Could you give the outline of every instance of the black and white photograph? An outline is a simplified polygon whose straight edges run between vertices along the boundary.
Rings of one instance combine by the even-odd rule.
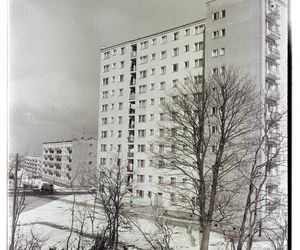
[[[4,173],[7,184],[2,187],[7,191],[6,236],[6,249],[13,250],[290,250],[290,199],[289,118],[290,58],[289,45],[289,16],[290,2],[286,0],[73,0],[8,0],[7,5],[7,163]]]

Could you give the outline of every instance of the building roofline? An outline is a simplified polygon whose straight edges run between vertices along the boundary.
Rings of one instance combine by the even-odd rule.
[[[57,143],[69,142],[73,142],[73,140],[63,140],[59,141],[53,141],[43,142],[43,144]]]
[[[169,32],[175,30],[192,25],[193,24],[200,23],[198,22],[202,22],[207,18],[203,18],[192,22],[190,22],[186,24],[178,26],[168,29],[158,32],[154,33],[141,37],[123,42],[113,45],[107,47],[103,47],[99,50],[101,50],[101,52],[112,49],[112,48],[119,47],[119,46],[131,43],[144,39],[159,35],[160,34],[168,33]]]

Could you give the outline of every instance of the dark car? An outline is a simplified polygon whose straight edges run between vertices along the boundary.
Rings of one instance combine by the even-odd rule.
[[[41,192],[44,193],[53,193],[54,189],[54,188],[53,184],[45,183],[43,183],[41,187]]]

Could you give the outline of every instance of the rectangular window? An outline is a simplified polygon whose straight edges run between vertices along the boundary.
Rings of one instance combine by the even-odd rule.
[[[139,198],[144,198],[144,191],[142,190],[136,190],[136,197]]]
[[[158,176],[158,184],[163,184],[163,177],[162,176]]]
[[[101,131],[101,138],[107,138],[107,131]]]
[[[164,129],[159,129],[159,136],[162,137],[164,136],[164,131],[165,133]]]
[[[109,70],[109,65],[104,65],[103,70],[104,72],[108,72]]]
[[[219,37],[219,31],[217,30],[218,31],[213,31],[212,34],[212,39],[215,39]]]
[[[147,89],[147,85],[143,85],[139,86],[139,93],[145,93]]]
[[[116,69],[116,63],[113,63],[112,65],[112,69]]]
[[[139,115],[138,118],[139,123],[143,123],[146,122],[146,115]]]
[[[190,34],[190,29],[188,28],[189,29],[185,29],[185,36],[191,35]]]
[[[189,68],[189,61],[185,61],[184,63],[184,67],[187,68]]]
[[[122,88],[120,89],[119,90],[119,96],[123,96],[123,88]]]
[[[120,50],[120,54],[122,55],[125,54],[125,47],[122,47]]]
[[[220,37],[224,37],[225,35],[225,29],[221,29],[220,33]]]
[[[143,183],[144,181],[144,175],[137,175],[137,182]]]
[[[144,71],[140,71],[140,78],[142,79],[147,77],[147,70],[142,70]]]
[[[156,55],[157,54],[153,53],[151,55],[151,60],[155,60],[156,59]]]
[[[145,167],[145,160],[137,160],[137,166],[140,167]]]
[[[220,13],[220,17],[223,18],[225,18],[226,14],[226,11],[224,10],[223,9]]]
[[[173,39],[174,41],[179,39],[179,32],[175,32],[173,35]]]
[[[154,129],[150,129],[150,135],[153,136],[154,134]]]
[[[125,66],[125,61],[121,61],[120,64],[120,68],[124,68]]]
[[[166,83],[164,82],[160,82],[160,90],[165,90],[166,86]]]
[[[177,87],[178,85],[178,79],[173,79],[175,80],[172,80],[173,87]]]
[[[151,41],[151,45],[156,45],[156,38],[153,38]]]
[[[162,66],[160,69],[160,74],[162,75],[166,74],[166,66]]]
[[[217,57],[218,55],[218,49],[214,49],[213,51],[212,49],[212,57]]]
[[[220,75],[224,75],[225,73],[225,66],[222,66],[220,69]]]
[[[103,80],[103,84],[104,86],[109,84],[109,78],[103,78],[102,82]]]
[[[189,45],[185,45],[184,48],[184,52],[188,52],[189,50]]]
[[[167,55],[167,51],[161,51],[161,59],[166,59]]]
[[[212,70],[212,74],[213,76],[217,76],[218,74],[218,68],[213,68]]]
[[[203,60],[201,59],[198,59],[194,60],[194,67],[197,68],[204,66],[203,65]]]
[[[155,83],[151,83],[150,88],[150,90],[154,90],[155,88]]]
[[[139,58],[140,62],[140,64],[144,64],[148,62],[148,56],[146,55],[147,56],[142,56]]]
[[[143,144],[139,144],[138,147],[138,152],[145,152],[145,145]]]
[[[212,107],[212,114],[216,114],[217,112],[217,108],[216,107]]]
[[[102,118],[102,125],[106,125],[108,120],[107,118]]]
[[[161,105],[165,103],[165,97],[161,97],[160,99],[160,103]]]
[[[146,100],[140,100],[139,103],[139,108],[146,108]]]
[[[148,41],[143,41],[145,42],[141,42],[141,43],[140,46],[141,44],[141,49],[145,49],[148,48]]]
[[[100,151],[105,152],[107,151],[107,145],[105,144],[101,144],[100,149]]]
[[[124,82],[124,75],[120,75],[119,77],[119,81],[122,82]]]
[[[179,52],[179,48],[173,48],[173,56],[178,56]]]
[[[154,105],[155,103],[155,99],[153,98],[151,99],[150,100],[150,105]]]
[[[121,110],[123,109],[123,103],[121,101],[118,105],[118,109]]]
[[[170,179],[170,183],[172,186],[176,186],[176,178],[175,177],[171,177]]]
[[[160,113],[159,116],[160,119],[158,120],[163,121],[165,120],[165,113]]]
[[[204,48],[203,43],[204,42],[198,42],[194,44],[195,48],[195,51],[203,50],[203,46]]]
[[[103,105],[102,106],[102,112],[104,112],[108,111],[108,106],[109,105],[105,104]]]
[[[161,37],[161,43],[163,44],[167,42],[167,35],[165,35]]]
[[[102,94],[102,98],[105,98],[103,99],[108,98],[108,93],[110,92],[106,91],[103,91]]]
[[[155,68],[152,68],[151,71],[151,75],[155,75]]]
[[[118,119],[118,123],[121,124],[122,124],[122,120],[123,122],[122,117],[123,116],[119,116]]]
[[[196,36],[197,33],[198,34],[203,33],[204,29],[204,25],[198,25],[200,26],[195,26],[194,32]]]
[[[216,133],[217,129],[217,127],[216,126],[212,126],[212,133]]]
[[[122,136],[122,131],[120,130],[118,130],[118,138],[121,138]]]
[[[219,18],[219,12],[216,12],[212,14],[212,20],[218,20]]]
[[[115,56],[117,51],[116,50],[115,48],[113,51],[113,56]]]
[[[175,64],[173,64],[172,67],[172,71],[174,72],[178,72],[178,68],[179,68],[177,63]]]
[[[138,130],[138,137],[143,137],[141,138],[145,137],[146,134],[146,130],[142,129],[143,130]]]
[[[151,175],[149,175],[149,182],[152,182],[153,180],[153,176]]]
[[[106,158],[100,158],[100,165],[106,165]]]
[[[153,121],[154,119],[154,114],[150,114],[149,117],[149,121]]]
[[[109,59],[110,57],[110,52],[105,52],[104,55],[104,59]]]
[[[225,48],[220,48],[220,52],[219,50],[220,56],[226,55],[225,54]]]

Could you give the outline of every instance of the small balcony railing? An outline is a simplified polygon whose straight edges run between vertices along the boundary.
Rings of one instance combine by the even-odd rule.
[[[267,66],[266,71],[266,77],[267,77],[274,80],[280,79],[280,75],[276,68],[268,68]]]
[[[132,79],[130,82],[130,86],[135,85],[136,85],[136,79]]]
[[[129,100],[134,100],[135,98],[135,94],[130,94],[129,96]]]
[[[267,57],[272,58],[270,59],[276,60],[280,59],[280,51],[276,48],[267,48],[266,53]]]
[[[129,129],[134,129],[135,127],[134,121],[133,123],[129,123]]]
[[[277,20],[280,18],[280,12],[278,8],[270,6],[268,6],[267,9],[266,13],[269,18],[276,21]]]
[[[134,136],[129,136],[128,138],[128,142],[131,143],[135,142],[134,141]]]
[[[272,38],[270,39],[276,40],[280,39],[280,35],[279,31],[275,28],[276,29],[271,29],[267,28],[267,32],[266,33],[267,37]]]
[[[129,152],[128,151],[127,156],[131,158],[134,157],[134,153],[133,152]]]
[[[130,56],[132,58],[137,56],[137,52],[135,51],[131,51]]]
[[[281,98],[280,97],[279,91],[275,90],[270,90],[267,92],[267,96],[266,96],[268,100],[276,102],[277,101]]]

